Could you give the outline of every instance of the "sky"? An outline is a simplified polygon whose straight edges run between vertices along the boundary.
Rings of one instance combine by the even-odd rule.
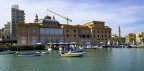
[[[66,22],[66,20],[46,10],[48,9],[53,11],[65,17],[67,17],[71,19],[73,21],[68,24],[74,24],[74,25],[78,24],[82,24],[81,25],[91,21],[104,21],[106,26],[108,26],[112,28],[112,34],[118,34],[118,26],[122,27],[121,28],[121,35],[124,36],[129,33],[134,33],[135,30],[136,34],[138,32],[144,32],[144,0],[0,0],[0,28],[3,28],[7,21],[11,21],[11,6],[17,4],[19,5],[19,9],[24,10],[25,12],[25,21],[26,23],[33,22],[36,14],[38,14],[39,19],[41,19],[45,17],[46,15],[55,16],[56,20],[60,22],[61,24],[65,24]]]

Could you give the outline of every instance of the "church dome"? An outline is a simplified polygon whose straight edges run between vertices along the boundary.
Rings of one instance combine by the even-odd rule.
[[[47,16],[49,15],[45,16],[45,19],[51,19],[51,16]]]
[[[47,16],[46,15],[44,19],[39,19],[36,23],[49,24],[58,24],[59,25],[60,24],[57,20],[53,19],[51,18],[53,17]]]
[[[46,24],[61,24],[59,22],[53,19],[43,19],[43,22],[41,23]]]

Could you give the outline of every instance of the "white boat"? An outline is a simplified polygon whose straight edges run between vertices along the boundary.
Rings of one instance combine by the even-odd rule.
[[[39,53],[22,53],[16,52],[15,55],[17,56],[28,57],[41,56],[41,54]]]
[[[110,40],[109,39],[107,45],[111,46],[110,45],[111,43],[110,44]]]
[[[96,49],[96,46],[86,46],[86,49]]]
[[[49,54],[49,52],[47,51],[36,51],[36,53],[45,54]]]
[[[12,54],[15,54],[17,52],[15,51],[8,50],[0,52],[0,55]]]
[[[136,45],[134,39],[133,42],[130,46],[130,47],[134,48],[138,46]]]
[[[80,51],[71,51],[71,50],[67,52],[64,48],[60,47],[59,50],[60,56],[65,57],[79,57],[83,56],[84,52],[85,51],[78,50]]]
[[[104,47],[100,46],[95,45],[97,46],[93,46],[91,47],[96,49],[99,48],[103,48]]]
[[[83,53],[78,53],[80,52],[74,53],[73,53],[70,51],[67,53],[60,54],[60,56],[65,57],[82,57],[83,55]]]
[[[140,47],[144,47],[144,43],[142,42],[140,45],[139,43],[137,47],[142,48]]]
[[[95,46],[87,47],[85,48],[89,49],[92,49],[103,48],[102,46],[96,45]]]
[[[139,45],[136,47],[140,47],[138,48],[143,47],[144,47],[144,45]]]
[[[84,55],[81,53],[66,53],[64,54],[60,54],[60,56],[65,57],[82,57]]]
[[[52,50],[52,48],[48,48],[48,51],[51,52]]]
[[[48,54],[48,52],[40,52],[43,54]]]

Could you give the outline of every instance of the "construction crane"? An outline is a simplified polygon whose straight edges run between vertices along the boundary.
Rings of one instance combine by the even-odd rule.
[[[67,17],[67,18],[60,15],[48,9],[46,10],[57,15],[65,19],[66,19],[68,25],[68,21],[72,22],[72,20]]]

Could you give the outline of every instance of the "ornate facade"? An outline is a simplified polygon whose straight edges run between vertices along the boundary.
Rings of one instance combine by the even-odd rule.
[[[41,43],[46,44],[51,42],[54,43],[59,43],[61,42],[66,43],[75,42],[79,44],[91,44],[93,45],[102,43],[103,44],[107,44],[108,40],[112,39],[111,38],[111,28],[107,26],[105,26],[105,22],[99,21],[92,21],[87,23],[83,25],[76,25],[60,24],[57,20],[56,22],[55,17],[46,16],[44,19],[38,19],[38,18],[37,14],[36,17],[34,21],[34,23],[21,23],[17,24],[17,29],[18,45],[33,45],[37,43]]]

